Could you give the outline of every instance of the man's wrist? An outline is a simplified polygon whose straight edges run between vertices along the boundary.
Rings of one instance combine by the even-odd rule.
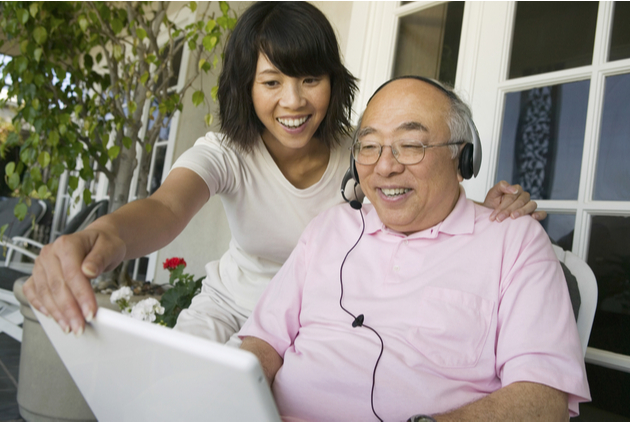
[[[407,422],[437,422],[434,418],[428,415],[414,415],[407,420]]]

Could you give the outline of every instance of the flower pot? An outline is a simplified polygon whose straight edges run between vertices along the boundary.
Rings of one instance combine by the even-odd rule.
[[[14,283],[14,293],[21,305],[21,312],[24,316],[23,331],[23,337],[21,349],[17,400],[21,416],[28,422],[51,421],[97,421],[38,321],[22,291],[22,287],[27,277],[23,277]],[[97,294],[97,302],[99,306],[117,310],[115,306],[110,303],[108,295]]]

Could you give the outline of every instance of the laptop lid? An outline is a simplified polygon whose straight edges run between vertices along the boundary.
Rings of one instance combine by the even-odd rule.
[[[54,320],[35,310],[39,321],[98,421],[172,421],[176,420],[195,421],[242,421],[249,420],[279,422],[280,418],[271,392],[257,358],[253,354],[161,326],[133,319],[114,311],[101,308],[92,322],[86,325],[85,332],[79,337],[64,333]]]

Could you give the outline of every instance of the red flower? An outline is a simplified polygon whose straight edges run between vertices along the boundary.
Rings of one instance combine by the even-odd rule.
[[[187,264],[183,258],[169,258],[171,259],[166,259],[163,264],[163,268],[168,270],[170,271],[175,269],[180,265],[184,265],[184,268]]]

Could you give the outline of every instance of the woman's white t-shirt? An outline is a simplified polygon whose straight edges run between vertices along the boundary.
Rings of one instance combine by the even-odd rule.
[[[207,268],[208,277],[219,278],[221,280],[205,280],[211,284],[221,283],[237,305],[251,312],[268,283],[289,256],[307,224],[320,212],[344,201],[340,193],[340,185],[350,161],[350,139],[345,139],[341,146],[332,148],[326,171],[318,182],[305,189],[298,189],[287,180],[277,166],[260,138],[251,153],[242,154],[221,141],[222,134],[209,133],[196,141],[195,145],[179,157],[173,168],[183,167],[194,171],[205,181],[211,195],[219,195],[225,209],[232,236],[228,250],[217,263],[208,263]],[[209,266],[219,265],[219,269],[210,271]]]

